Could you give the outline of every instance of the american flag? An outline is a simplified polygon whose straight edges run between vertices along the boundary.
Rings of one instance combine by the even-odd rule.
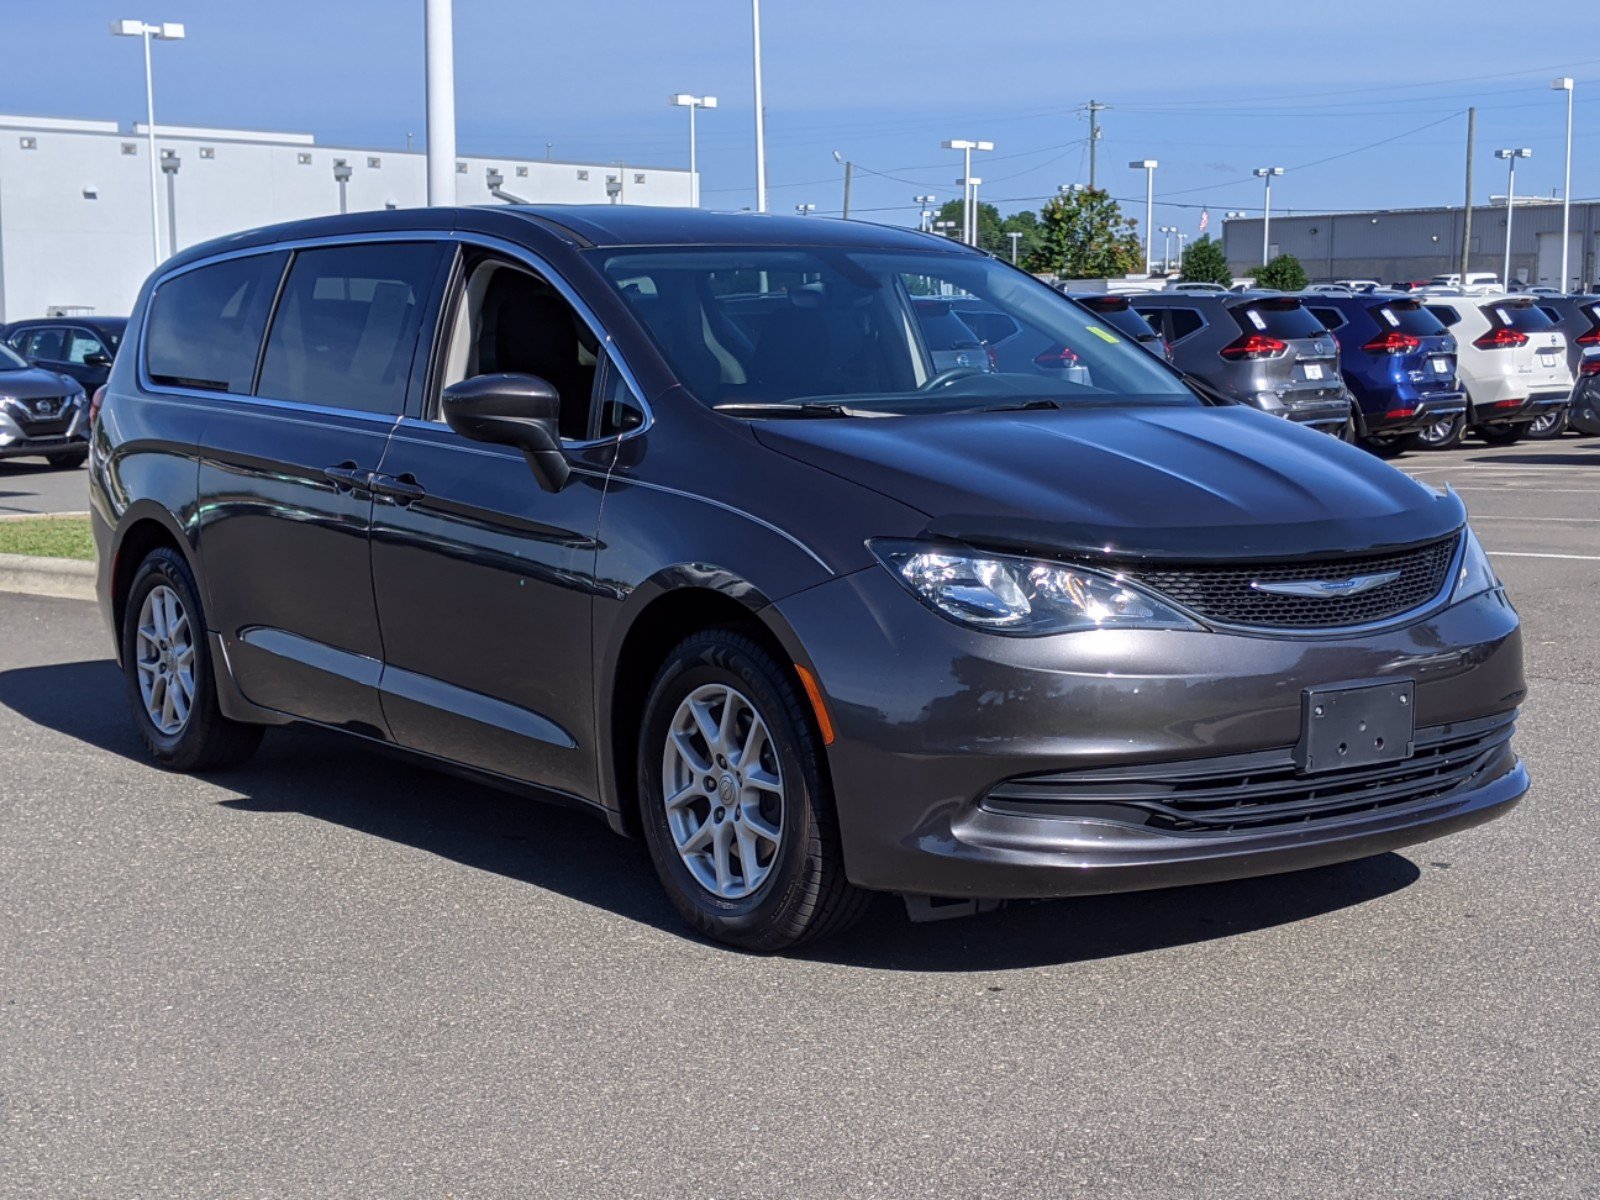
[[[1203,208],[1199,221],[1199,231],[1203,232],[1206,231],[1209,225],[1209,211]]]

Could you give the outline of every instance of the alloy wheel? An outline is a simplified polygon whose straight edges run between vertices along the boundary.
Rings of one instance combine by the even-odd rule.
[[[141,605],[136,632],[135,660],[140,693],[147,716],[158,732],[169,738],[181,734],[188,722],[195,695],[194,663],[195,653],[194,632],[187,612],[177,592],[165,584],[159,584],[147,593]]]
[[[776,864],[782,837],[785,792],[781,764],[766,722],[749,699],[735,688],[711,683],[694,690],[680,702],[670,724],[663,751],[662,794],[668,829],[682,861],[701,888],[722,899],[743,899],[757,892]]]

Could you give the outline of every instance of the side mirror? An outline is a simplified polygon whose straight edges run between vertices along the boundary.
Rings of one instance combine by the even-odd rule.
[[[506,373],[475,376],[445,388],[442,397],[442,416],[454,431],[471,440],[513,446],[521,450],[540,487],[549,492],[561,491],[571,474],[570,464],[561,449],[558,419],[560,402],[558,391],[547,381],[533,375]]]
[[[93,352],[86,355],[83,360],[83,365],[97,368],[110,367],[113,361],[110,355],[102,352]]]

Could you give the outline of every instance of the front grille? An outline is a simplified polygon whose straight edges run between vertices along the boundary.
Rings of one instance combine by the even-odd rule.
[[[72,414],[70,410],[63,415],[46,419],[23,416],[16,419],[17,426],[29,437],[39,437],[65,434],[70,427],[72,420]]]
[[[1012,778],[994,788],[983,798],[982,806],[992,811],[1033,816],[1088,817],[1176,832],[1223,832],[1308,822],[1427,801],[1508,766],[1514,759],[1509,744],[1514,731],[1515,713],[1417,731],[1413,756],[1403,761],[1314,775],[1298,774],[1291,749],[1180,762]]]
[[[1442,593],[1455,558],[1459,535],[1452,536],[1420,547],[1398,552],[1293,563],[1270,563],[1257,566],[1195,564],[1163,568],[1130,567],[1124,571],[1128,578],[1209,620],[1228,625],[1276,629],[1328,629],[1363,625],[1392,618],[1426,605]],[[1396,580],[1349,595],[1289,596],[1263,591],[1251,585],[1345,580],[1399,570]]]

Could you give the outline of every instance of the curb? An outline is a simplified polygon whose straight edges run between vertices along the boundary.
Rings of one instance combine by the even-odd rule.
[[[7,554],[0,554],[0,592],[18,593],[75,600],[95,600],[96,564],[90,561]]]
[[[19,522],[43,520],[72,519],[86,519],[92,515],[87,511],[67,511],[63,512],[33,513],[28,512],[0,514],[0,523],[7,522]]]

